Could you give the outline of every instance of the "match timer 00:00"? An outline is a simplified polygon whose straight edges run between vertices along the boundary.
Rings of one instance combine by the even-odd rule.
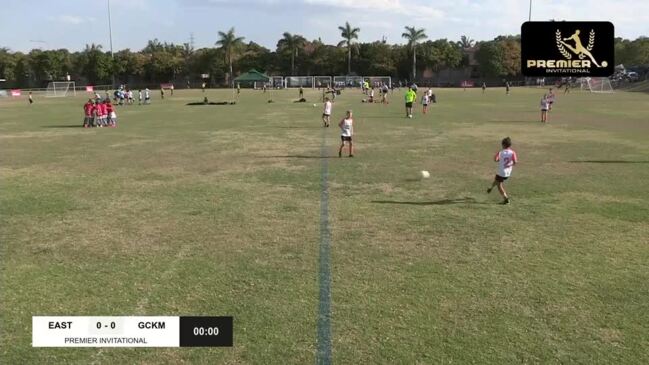
[[[179,317],[161,316],[113,316],[109,317],[89,316],[33,316],[32,321],[32,347],[229,347],[233,346],[233,317],[218,317],[184,316]]]

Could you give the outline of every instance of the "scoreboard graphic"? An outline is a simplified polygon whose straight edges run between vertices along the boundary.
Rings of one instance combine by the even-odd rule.
[[[233,317],[160,316],[33,316],[32,321],[32,347],[233,347]]]

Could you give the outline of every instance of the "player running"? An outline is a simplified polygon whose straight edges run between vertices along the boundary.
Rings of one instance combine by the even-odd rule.
[[[338,155],[342,158],[342,151],[345,145],[345,142],[348,142],[349,148],[349,157],[354,157],[353,152],[353,145],[352,141],[353,131],[353,122],[352,111],[348,110],[346,113],[346,117],[340,121],[339,126],[341,130],[341,143]]]
[[[510,137],[507,137],[502,140],[501,144],[503,149],[495,155],[494,159],[498,164],[498,172],[495,176],[492,186],[487,189],[487,193],[491,192],[493,188],[497,186],[500,193],[504,199],[502,204],[506,205],[510,203],[509,198],[504,188],[504,183],[511,175],[514,166],[518,161],[516,152],[510,148],[512,144]]]
[[[324,108],[322,118],[324,127],[329,127],[330,125],[330,119],[332,112],[332,103],[327,96],[326,98],[325,96]]]

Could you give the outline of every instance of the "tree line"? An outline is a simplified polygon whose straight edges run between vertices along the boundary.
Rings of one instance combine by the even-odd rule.
[[[388,44],[385,40],[366,43],[358,42],[360,29],[347,23],[339,27],[341,41],[336,45],[325,44],[319,39],[310,41],[301,35],[284,32],[274,51],[237,35],[234,28],[218,32],[214,47],[195,49],[188,43],[178,44],[150,40],[144,48],[138,51],[126,49],[111,54],[99,44],[89,44],[81,51],[71,52],[66,49],[50,50],[33,49],[29,53],[13,52],[7,48],[0,48],[0,77],[7,80],[6,87],[42,87],[50,81],[64,79],[68,75],[74,80],[82,80],[89,84],[131,83],[198,82],[203,74],[208,74],[211,84],[229,84],[233,76],[253,68],[271,75],[384,75],[405,80],[421,80],[423,70],[435,71],[472,67],[472,76],[483,78],[520,78],[520,36],[499,36],[492,40],[477,42],[464,35],[457,41],[444,39],[430,40],[424,29],[406,26],[402,35],[406,44]],[[649,38],[641,37],[635,40],[617,38],[615,42],[616,62],[631,65],[649,65]]]

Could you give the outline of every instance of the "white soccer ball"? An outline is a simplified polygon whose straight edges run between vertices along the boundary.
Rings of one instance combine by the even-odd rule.
[[[314,103],[313,106],[314,108],[318,105]]]
[[[421,177],[425,179],[430,177],[430,173],[428,171],[424,170],[420,171],[420,173]]]

